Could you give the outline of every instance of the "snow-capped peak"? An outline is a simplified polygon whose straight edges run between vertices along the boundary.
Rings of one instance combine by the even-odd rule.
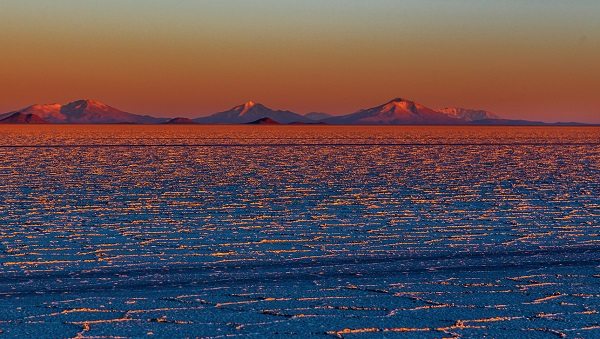
[[[240,115],[243,115],[252,109],[256,104],[255,102],[250,100],[251,101],[247,101],[242,107],[242,111],[241,109]]]
[[[426,108],[419,104],[412,101],[400,98],[396,98],[392,100],[379,107],[379,110],[383,113],[417,113],[418,109]]]

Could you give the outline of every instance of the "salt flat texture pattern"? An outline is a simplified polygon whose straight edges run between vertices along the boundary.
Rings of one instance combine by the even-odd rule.
[[[420,337],[600,337],[600,127],[419,127],[237,126],[0,126],[0,331],[8,336],[96,337],[181,336],[202,337],[249,336],[358,337],[406,335]]]

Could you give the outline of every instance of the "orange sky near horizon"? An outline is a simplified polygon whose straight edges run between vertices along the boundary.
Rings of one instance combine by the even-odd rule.
[[[303,113],[314,111],[342,114],[377,105],[395,97],[415,100],[433,108],[452,106],[487,109],[509,118],[550,121],[576,121],[600,123],[600,2],[584,0],[569,3],[557,0],[501,1],[380,0],[366,1],[343,0],[294,2],[285,0],[207,1],[112,0],[98,1],[55,0],[5,0],[0,5],[0,81],[0,112],[10,111],[35,103],[66,102],[82,98],[94,98],[126,111],[163,116],[196,117],[223,110],[251,99],[273,108],[294,110]]]

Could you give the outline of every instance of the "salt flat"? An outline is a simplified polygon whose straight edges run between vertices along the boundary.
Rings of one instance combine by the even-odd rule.
[[[444,337],[600,337],[600,127],[506,127],[182,126],[47,126],[0,126],[0,331],[9,336],[96,337],[182,336],[201,337],[248,336],[355,337],[387,336]]]

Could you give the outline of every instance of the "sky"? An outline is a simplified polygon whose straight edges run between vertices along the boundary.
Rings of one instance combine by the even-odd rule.
[[[255,100],[273,108],[293,110],[302,113],[315,111],[343,114],[378,105],[396,97],[411,99],[435,109],[450,106],[486,109],[506,117],[548,121],[575,121],[600,123],[600,1],[594,0],[368,0],[215,0],[1,0],[0,10],[0,112],[15,110],[36,103],[63,103],[83,98],[96,99],[126,111],[163,116],[195,117],[225,110],[248,100]]]

